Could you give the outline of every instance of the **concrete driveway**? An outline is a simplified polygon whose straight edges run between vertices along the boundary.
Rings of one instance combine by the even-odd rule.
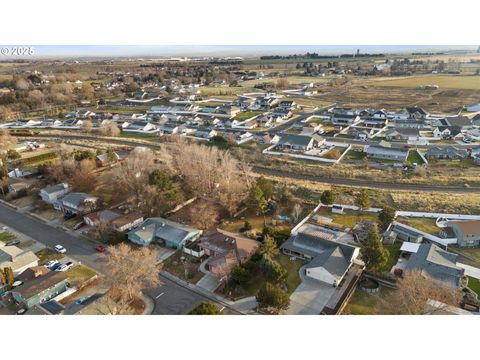
[[[292,294],[290,297],[291,303],[290,307],[286,312],[286,314],[293,315],[319,315],[323,309],[327,304],[329,300],[336,290],[333,287],[312,279],[305,278],[302,282]]]

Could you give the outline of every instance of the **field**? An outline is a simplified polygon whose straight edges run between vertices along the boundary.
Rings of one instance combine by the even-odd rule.
[[[425,76],[415,76],[404,78],[399,78],[390,80],[384,79],[375,82],[375,86],[384,87],[397,87],[416,88],[417,86],[438,85],[440,89],[444,88],[449,89],[465,89],[480,90],[480,76],[470,75],[472,76],[444,75],[429,75]]]

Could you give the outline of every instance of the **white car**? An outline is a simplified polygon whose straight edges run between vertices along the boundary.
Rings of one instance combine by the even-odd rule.
[[[45,268],[50,268],[57,264],[58,264],[58,260],[51,260],[49,261],[45,264],[44,265]]]
[[[4,231],[8,230],[8,227],[7,226],[3,226],[2,229]]]
[[[56,252],[63,254],[66,253],[66,249],[62,246],[60,245],[56,245],[54,248]]]
[[[64,264],[63,264],[56,269],[54,270],[60,272],[66,271],[73,267],[73,263],[72,262],[68,262]]]

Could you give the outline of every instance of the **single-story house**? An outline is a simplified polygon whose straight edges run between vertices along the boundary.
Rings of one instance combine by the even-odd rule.
[[[324,234],[320,232],[309,233],[300,230],[289,238],[280,248],[285,255],[301,258],[310,261],[305,267],[305,274],[309,277],[324,282],[333,286],[338,286],[359,255],[359,248],[351,245],[337,242],[327,233]]]
[[[139,225],[143,222],[143,216],[137,213],[133,213],[123,214],[119,212],[110,210],[103,210],[101,211],[95,212],[84,216],[84,221],[87,225],[92,226],[96,226],[102,222],[110,225],[113,230],[120,232],[130,230],[135,227]]]
[[[216,230],[200,238],[198,243],[200,250],[203,250],[205,255],[209,256],[206,266],[209,271],[217,275],[222,276],[229,274],[233,268],[248,261],[252,255],[256,253],[260,247],[260,242],[232,233],[221,230]]]
[[[351,125],[356,123],[360,120],[359,116],[355,114],[345,113],[334,113],[331,119],[332,124],[337,125]]]
[[[39,193],[40,196],[43,201],[49,204],[53,204],[55,202],[60,198],[69,193],[71,190],[70,186],[66,183],[60,183],[60,184],[49,186],[40,190]]]
[[[61,210],[66,213],[75,214],[82,214],[96,209],[99,198],[95,196],[84,193],[76,192],[71,192],[64,196],[54,203],[54,208]]]
[[[385,141],[381,141],[376,144],[365,146],[364,151],[368,157],[374,158],[378,159],[391,160],[402,162],[406,161],[408,154],[408,150],[399,148],[392,148],[390,143]]]
[[[0,269],[8,267],[12,268],[12,270],[15,276],[19,275],[27,269],[31,267],[37,266],[39,258],[31,251],[25,251],[15,246],[5,246],[0,248]]]
[[[420,244],[417,251],[411,254],[404,271],[411,271],[416,270],[429,277],[439,282],[447,284],[454,288],[458,287],[461,279],[464,274],[464,269],[457,266],[456,264],[458,255],[447,251],[434,244]]]
[[[434,136],[435,137],[439,138],[446,139],[454,138],[460,134],[461,134],[461,127],[457,126],[438,126],[434,128],[432,132]]]
[[[18,305],[23,306],[27,309],[51,299],[63,292],[66,291],[68,282],[68,276],[63,272],[51,271],[45,275],[34,279],[23,284],[15,288],[11,291],[13,298]]]
[[[397,129],[408,129],[406,128],[413,129],[421,129],[425,127],[425,125],[424,121],[411,119],[398,119],[394,121],[394,127]]]
[[[326,141],[322,138],[323,141],[317,141],[314,137],[310,136],[297,135],[289,134],[285,134],[287,135],[282,135],[280,139],[277,144],[277,147],[284,149],[302,151],[307,151],[312,149],[320,145]]]
[[[432,160],[430,159],[434,159],[441,160],[439,159],[456,160],[460,160],[464,159],[468,157],[468,151],[464,149],[457,148],[453,146],[446,147],[433,147],[428,150],[426,154],[427,159]]]
[[[470,220],[462,221],[448,221],[446,224],[447,228],[451,229],[457,239],[457,245],[463,247],[475,247],[480,246],[480,220]]]
[[[480,102],[478,103],[474,103],[467,105],[467,111],[470,112],[480,112]]]
[[[394,128],[387,130],[385,133],[385,138],[388,140],[402,140],[413,141],[418,140],[421,136],[419,132],[419,129],[415,128]]]
[[[128,233],[128,239],[133,243],[144,246],[149,245],[153,242],[159,243],[174,249],[180,249],[188,242],[194,241],[199,238],[203,231],[181,224],[177,223],[167,219],[157,217],[155,218],[148,218],[137,228]]]

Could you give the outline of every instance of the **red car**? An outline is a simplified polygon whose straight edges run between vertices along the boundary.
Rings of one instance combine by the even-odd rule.
[[[107,249],[106,247],[102,245],[99,245],[95,247],[95,250],[102,253],[106,251]]]

